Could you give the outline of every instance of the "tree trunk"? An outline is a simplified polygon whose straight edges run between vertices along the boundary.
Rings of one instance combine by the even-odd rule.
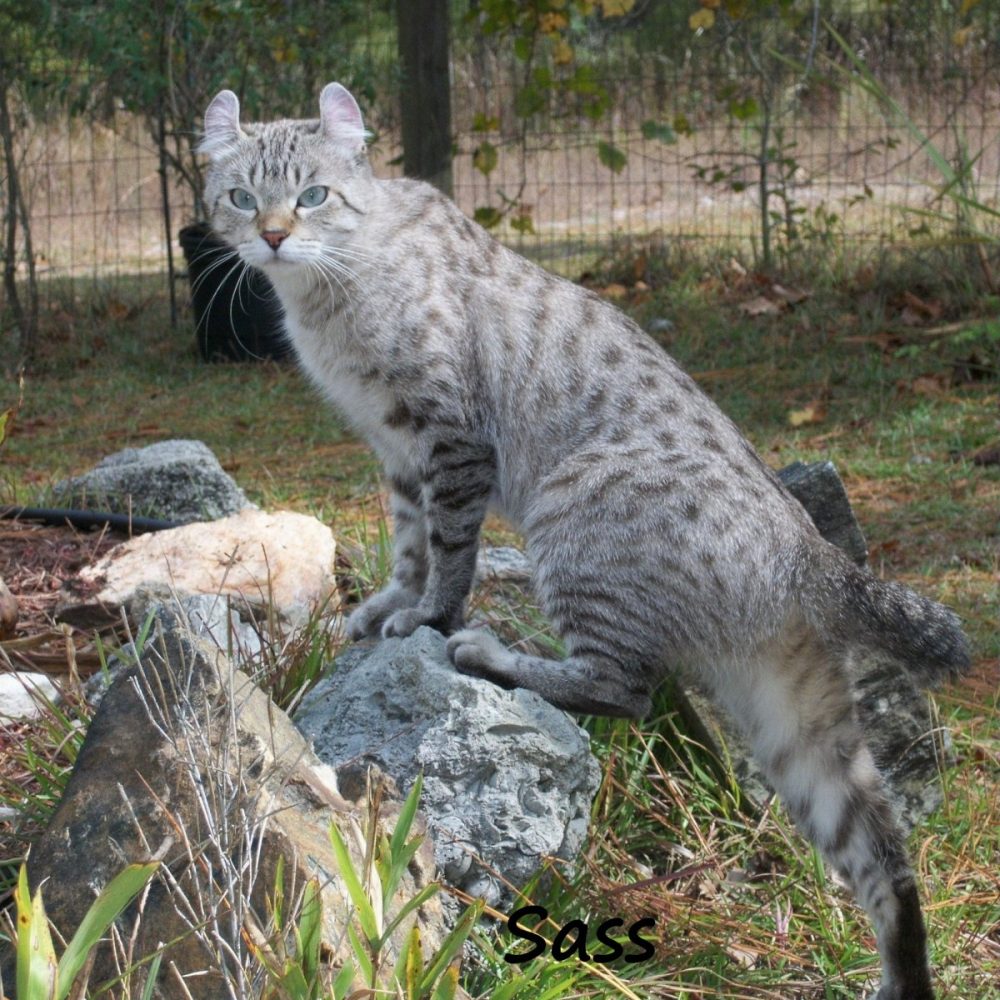
[[[7,302],[12,314],[18,336],[16,368],[26,364],[34,351],[38,312],[38,292],[30,230],[30,220],[19,177],[19,166],[10,111],[8,81],[0,81],[0,142],[4,171],[6,203],[4,207],[3,285]],[[17,277],[18,238],[19,225],[26,261],[26,284],[23,290],[19,287]]]
[[[402,110],[403,163],[405,175],[427,180],[450,196],[452,192],[452,143],[449,60],[449,5],[447,0],[397,0],[398,47],[404,74],[401,103]]]

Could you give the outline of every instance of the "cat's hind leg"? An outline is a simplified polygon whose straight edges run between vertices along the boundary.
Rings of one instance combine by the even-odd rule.
[[[873,923],[882,964],[882,984],[874,1000],[934,1000],[926,952],[926,936],[914,874],[907,859],[903,838],[890,810],[882,784],[856,718],[852,692],[841,654],[826,648],[806,626],[796,627],[758,654],[715,673],[715,695],[750,739],[756,758],[796,824],[847,881]]]
[[[643,671],[630,671],[612,657],[598,651],[570,646],[568,658],[558,661],[509,650],[490,633],[481,629],[465,629],[453,635],[447,643],[448,654],[459,672],[481,677],[505,688],[521,687],[535,691],[552,705],[574,713],[621,717],[644,717],[651,708],[648,680]]]

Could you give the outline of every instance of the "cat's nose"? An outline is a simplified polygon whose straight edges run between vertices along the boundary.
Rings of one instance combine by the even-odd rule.
[[[272,249],[276,251],[285,238],[289,235],[287,230],[276,229],[266,230],[261,233],[262,238],[267,242]]]

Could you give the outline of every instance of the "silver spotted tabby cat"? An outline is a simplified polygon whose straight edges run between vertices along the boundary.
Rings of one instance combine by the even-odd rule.
[[[881,582],[829,545],[736,428],[675,363],[625,315],[587,290],[553,276],[502,246],[429,185],[409,180],[376,180],[366,158],[364,127],[357,103],[339,83],[322,90],[319,120],[240,125],[237,97],[224,90],[208,105],[202,149],[211,159],[205,195],[214,230],[233,248],[232,267],[257,267],[269,277],[284,309],[287,331],[305,371],[378,453],[391,489],[395,558],[393,581],[349,617],[350,636],[405,636],[425,624],[451,635],[447,650],[457,669],[508,687],[524,686],[570,712],[640,717],[650,709],[650,693],[671,665],[686,666],[742,726],[760,762],[798,825],[849,882],[875,925],[883,973],[877,1000],[927,1000],[933,996],[916,882],[856,718],[844,660],[852,645],[879,647],[897,655],[920,684],[931,684],[967,665],[967,646],[955,614],[899,585]],[[535,591],[569,652],[561,663],[508,650],[485,631],[463,629],[463,610],[473,579],[480,527],[488,508],[498,509],[522,531],[535,569]]]

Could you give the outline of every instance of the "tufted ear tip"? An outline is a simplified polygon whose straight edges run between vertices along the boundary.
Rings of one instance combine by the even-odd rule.
[[[364,146],[366,133],[360,109],[356,101],[349,91],[339,83],[333,82],[326,85],[321,92],[319,100],[321,125],[323,132],[328,138],[355,146]]]
[[[239,122],[240,104],[235,93],[227,89],[220,92],[213,98],[206,109],[204,118],[203,137],[196,150],[214,157],[222,153],[243,135]]]

